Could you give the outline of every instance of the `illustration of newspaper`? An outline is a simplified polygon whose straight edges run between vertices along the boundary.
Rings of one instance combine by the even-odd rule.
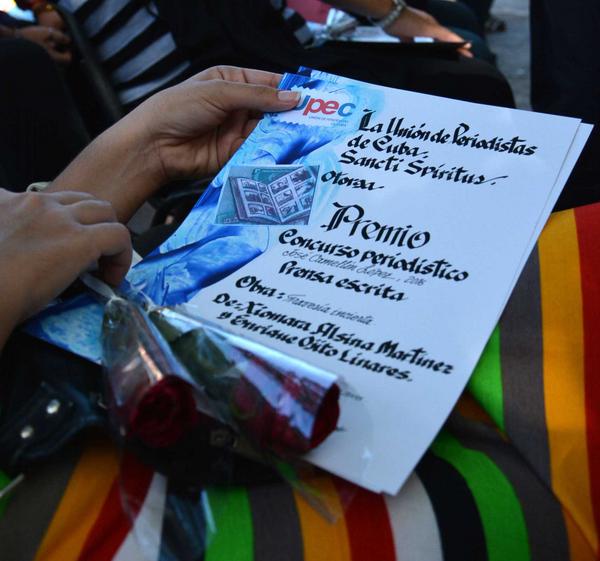
[[[318,166],[306,166],[275,166],[266,168],[236,167],[232,168],[228,180],[229,193],[224,192],[217,214],[217,223],[292,224],[307,225],[314,200]]]

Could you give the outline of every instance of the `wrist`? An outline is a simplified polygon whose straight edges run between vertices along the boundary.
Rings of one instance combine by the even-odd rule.
[[[369,11],[365,14],[369,19],[374,20],[379,20],[383,18],[390,13],[390,11],[394,8],[394,4],[393,0],[383,0],[373,3],[370,7]]]
[[[372,24],[377,26],[388,32],[402,15],[407,8],[407,4],[405,0],[391,0],[385,4],[387,4],[387,9],[385,12],[374,15],[370,18]]]
[[[126,222],[146,199],[156,191],[164,182],[164,175],[157,159],[153,157],[152,139],[127,118],[125,118],[98,137],[52,182],[47,191],[74,190],[87,192],[112,204],[120,222]]]

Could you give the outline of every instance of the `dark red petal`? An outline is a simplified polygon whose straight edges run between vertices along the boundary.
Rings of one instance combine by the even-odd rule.
[[[190,430],[197,425],[199,418],[192,389],[186,382],[173,376],[167,376],[155,384],[144,393],[131,413],[129,426],[131,435],[138,438],[145,444],[152,447],[167,447],[175,444]]]
[[[313,449],[323,442],[335,429],[339,420],[340,410],[339,404],[340,390],[338,384],[333,384],[326,393],[320,406],[317,412],[310,441],[310,449]]]

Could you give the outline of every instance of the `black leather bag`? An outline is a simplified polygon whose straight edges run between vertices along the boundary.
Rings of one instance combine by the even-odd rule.
[[[14,474],[58,453],[70,442],[86,429],[95,428],[107,429],[106,411],[102,403],[102,372],[100,367],[81,358],[23,333],[16,333],[5,346],[0,359],[0,469]]]

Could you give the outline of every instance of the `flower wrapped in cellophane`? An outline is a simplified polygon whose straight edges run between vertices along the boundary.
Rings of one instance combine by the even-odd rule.
[[[282,455],[307,453],[323,442],[336,427],[339,416],[339,389],[335,376],[302,362],[241,338],[232,336],[166,308],[159,308],[150,312],[151,319],[168,337],[172,349],[192,377],[205,391],[208,398],[220,411],[222,419],[234,426],[261,450],[269,450]]]
[[[103,327],[103,362],[106,374],[107,401],[112,420],[122,436],[137,440],[149,447],[162,448],[174,445],[198,425],[204,415],[199,412],[195,392],[188,375],[156,327],[149,320],[144,310],[137,305],[119,297],[109,299],[105,307]]]
[[[123,436],[135,438],[148,446],[156,448],[173,446],[191,432],[205,426],[211,430],[220,427],[230,427],[258,453],[271,453],[288,458],[309,452],[321,443],[335,430],[339,416],[339,389],[335,376],[302,362],[241,338],[227,334],[192,318],[167,308],[154,308],[148,312],[137,304],[121,298],[113,298],[106,303],[103,332],[103,351],[110,411]]]

